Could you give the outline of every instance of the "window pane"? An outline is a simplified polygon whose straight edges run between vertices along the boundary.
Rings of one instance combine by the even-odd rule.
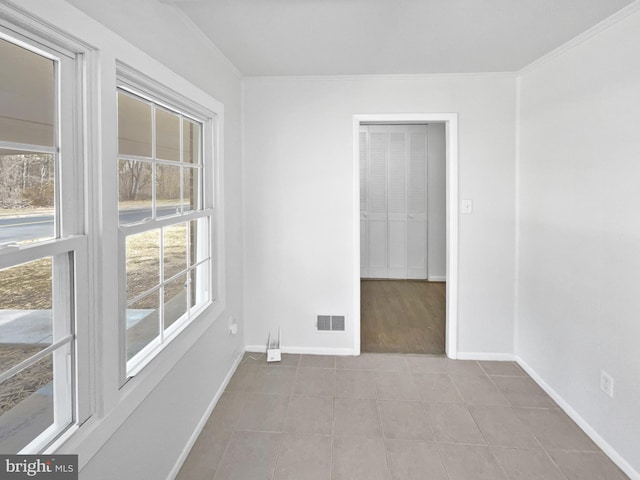
[[[139,222],[147,218],[152,217],[152,172],[151,163],[139,161],[123,160],[119,160],[119,223],[123,224]]]
[[[161,165],[157,165],[156,170],[156,217],[172,215],[180,213],[180,166]]]
[[[4,141],[43,146],[55,146],[54,122],[55,116],[55,94],[56,86],[54,61],[15,45],[0,38],[0,64],[11,68],[2,68],[0,75],[0,90],[2,94],[0,98],[0,140]]]
[[[200,162],[200,151],[201,125],[187,120],[183,118],[183,162],[199,164]]]
[[[118,153],[125,155],[132,155],[148,157],[152,157],[152,136],[151,105],[136,99],[126,94],[118,92],[118,124],[119,146]]]
[[[152,230],[150,231],[128,236],[126,240],[126,270],[127,292],[127,300],[129,301],[149,290],[159,285],[159,269],[160,261],[159,240],[160,230]]]
[[[169,282],[165,285],[164,292],[164,328],[166,329],[187,312],[187,275],[184,274]]]
[[[24,244],[54,238],[55,234],[54,218],[55,214],[55,156],[50,154],[31,153],[0,149],[0,244],[11,243]]]
[[[163,228],[163,241],[164,279],[166,280],[187,269],[187,223],[181,223]]]
[[[53,366],[52,355],[49,354],[34,364],[18,373],[0,384],[0,450],[4,453],[16,453],[27,445],[51,425],[54,420],[53,375]]]
[[[163,109],[157,108],[156,111],[156,157],[160,159],[180,161],[180,120],[178,116]]]
[[[210,300],[209,272],[210,268],[210,261],[200,264],[190,271],[191,279],[191,307],[197,307],[202,305]]]
[[[50,257],[9,268],[0,271],[0,372],[6,371],[45,348],[52,343],[52,261]]]
[[[159,335],[159,290],[158,290],[141,299],[127,308],[126,319],[127,328],[126,339],[127,360],[131,359],[137,353]]]
[[[208,218],[201,218],[201,219],[190,221],[190,236],[189,240],[190,244],[189,261],[190,266],[202,261],[209,257]]]
[[[183,211],[190,211],[202,209],[200,202],[200,188],[199,175],[200,171],[198,168],[184,167],[183,170]]]

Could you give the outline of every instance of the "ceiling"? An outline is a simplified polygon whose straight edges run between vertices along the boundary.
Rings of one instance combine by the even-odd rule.
[[[632,2],[632,0],[157,0],[180,8],[246,76],[369,74],[411,74],[516,71],[571,39]]]

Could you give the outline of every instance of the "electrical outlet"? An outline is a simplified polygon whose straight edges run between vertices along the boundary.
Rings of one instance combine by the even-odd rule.
[[[609,396],[613,399],[614,391],[614,381],[612,377],[608,373],[601,369],[600,386],[601,390],[605,392]]]

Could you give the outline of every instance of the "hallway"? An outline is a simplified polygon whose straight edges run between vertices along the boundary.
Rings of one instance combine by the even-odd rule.
[[[446,284],[442,282],[432,282],[413,280],[361,280],[361,351],[376,353],[402,353],[441,354],[445,353],[446,297]]]

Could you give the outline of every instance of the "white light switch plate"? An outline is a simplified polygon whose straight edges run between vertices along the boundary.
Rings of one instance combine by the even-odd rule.
[[[473,211],[473,201],[469,199],[465,199],[461,200],[461,207],[460,209],[461,213],[466,214],[471,214]]]

